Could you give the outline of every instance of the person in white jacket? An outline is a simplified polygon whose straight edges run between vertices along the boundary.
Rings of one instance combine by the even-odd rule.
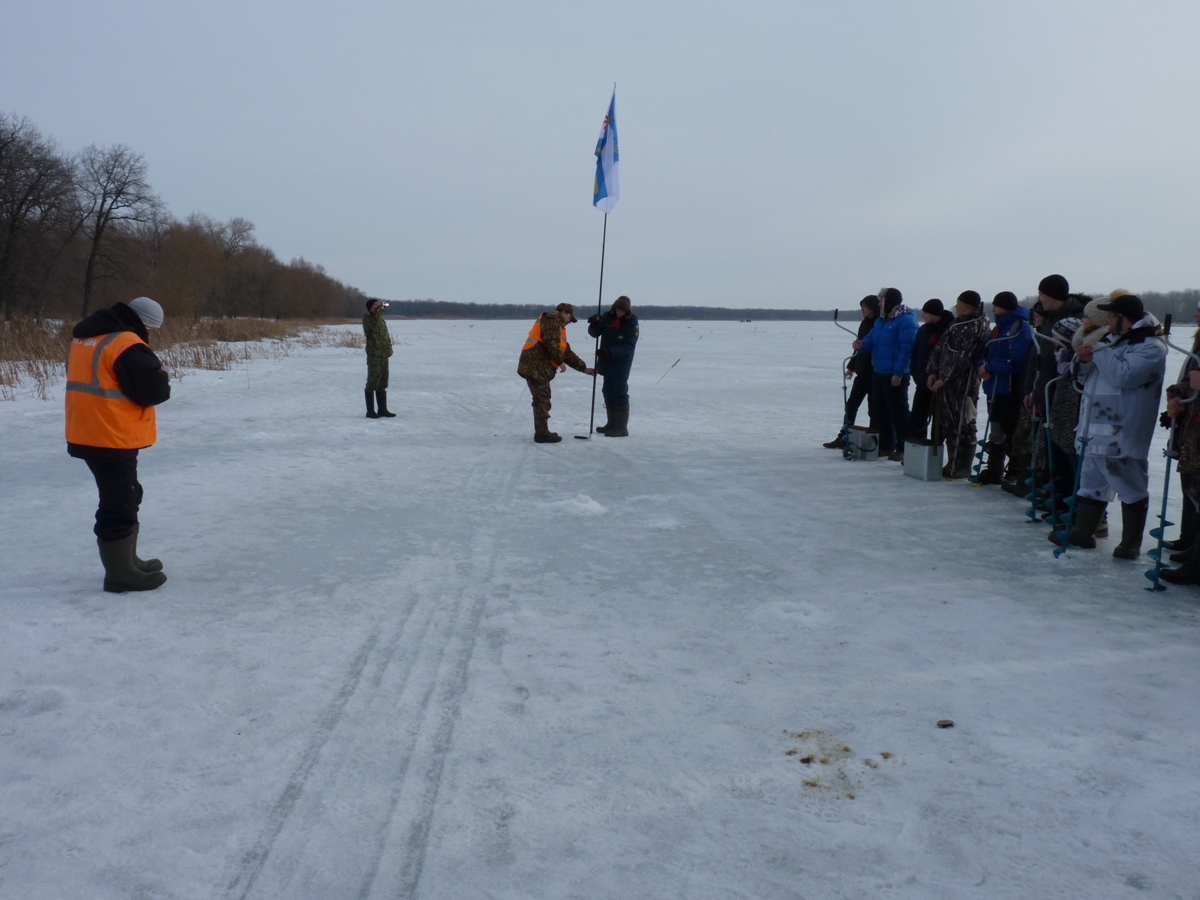
[[[1077,442],[1082,455],[1075,523],[1068,536],[1070,544],[1083,548],[1095,548],[1094,532],[1110,501],[1119,497],[1122,505],[1122,537],[1112,556],[1125,560],[1139,557],[1148,508],[1148,455],[1157,420],[1164,379],[1167,350],[1157,319],[1145,312],[1141,299],[1125,291],[1115,291],[1097,308],[1108,315],[1109,334],[1095,344],[1081,344],[1076,350],[1081,397]],[[1050,534],[1050,540],[1061,544],[1057,534]]]

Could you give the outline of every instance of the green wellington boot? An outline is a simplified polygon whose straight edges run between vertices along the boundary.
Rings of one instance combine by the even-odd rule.
[[[162,571],[152,572],[143,571],[134,565],[133,557],[136,535],[130,534],[127,538],[115,541],[97,540],[98,547],[102,563],[105,569],[104,590],[108,592],[144,591],[156,589],[167,581],[167,577]]]

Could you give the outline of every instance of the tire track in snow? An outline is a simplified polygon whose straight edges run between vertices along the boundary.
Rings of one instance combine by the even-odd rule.
[[[321,751],[341,720],[346,704],[357,688],[371,652],[378,642],[379,632],[375,631],[360,648],[352,661],[349,672],[322,718],[299,763],[270,813],[262,837],[244,857],[239,872],[227,887],[226,894],[245,900],[267,861],[272,848],[314,768],[320,760]]]
[[[468,683],[469,670],[496,565],[495,530],[484,528],[488,493],[498,506],[511,503],[528,448],[505,473],[503,464],[469,470],[458,495],[473,498],[463,540],[449,552],[423,562],[407,581],[425,582],[426,591],[415,591],[391,637],[381,644],[378,628],[353,658],[350,669],[271,812],[259,839],[241,859],[223,894],[226,898],[347,896],[349,885],[359,884],[358,895],[414,896],[423,868],[444,765]],[[430,565],[438,566],[438,576],[420,572]]]

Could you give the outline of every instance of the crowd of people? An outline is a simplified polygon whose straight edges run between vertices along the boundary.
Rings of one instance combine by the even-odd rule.
[[[946,448],[942,477],[996,486],[1030,502],[1034,513],[1051,525],[1050,542],[1094,550],[1097,537],[1108,537],[1108,503],[1120,500],[1121,536],[1112,556],[1130,561],[1140,556],[1149,505],[1149,452],[1157,424],[1171,429],[1171,456],[1176,457],[1184,496],[1180,536],[1165,544],[1177,566],[1160,570],[1159,578],[1173,584],[1200,584],[1200,543],[1197,539],[1200,502],[1200,405],[1190,406],[1200,389],[1200,371],[1190,356],[1176,382],[1167,389],[1167,408],[1159,417],[1168,349],[1162,326],[1135,294],[1119,289],[1100,299],[1071,292],[1067,278],[1053,273],[1040,281],[1036,302],[1028,309],[1008,290],[992,298],[990,323],[980,294],[969,289],[958,296],[951,313],[938,298],[923,303],[919,319],[895,287],[861,299],[862,316],[845,376],[850,382],[840,435],[823,446],[845,451],[864,400],[881,459],[903,462],[906,444]],[[983,441],[978,434],[981,415],[985,421]],[[1200,351],[1200,327],[1192,351]]]

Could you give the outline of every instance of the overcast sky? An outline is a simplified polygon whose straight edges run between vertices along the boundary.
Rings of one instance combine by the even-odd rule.
[[[11,4],[0,35],[0,111],[25,115],[71,152],[91,143],[126,143],[147,158],[152,183],[176,216],[246,217],[284,261],[301,255],[373,296],[479,302],[596,302],[603,215],[591,206],[595,144],[615,81],[623,194],[609,218],[605,301],[623,292],[643,304],[853,308],[862,295],[895,284],[909,299],[952,298],[965,288],[1032,294],[1041,276],[1061,271],[1078,291],[1200,288],[1196,270],[1200,202],[1200,4],[1193,2],[793,2],[782,3],[358,2],[42,2]]]

